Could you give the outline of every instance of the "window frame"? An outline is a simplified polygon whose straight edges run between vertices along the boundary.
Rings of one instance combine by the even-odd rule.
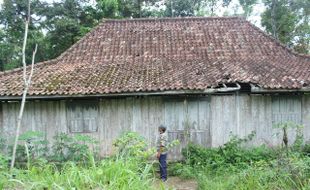
[[[66,120],[67,128],[69,133],[94,133],[98,132],[98,121],[97,123],[99,116],[99,101],[97,100],[69,100],[71,101],[66,101]],[[80,122],[80,124],[76,124],[76,126],[72,124],[74,122]]]
[[[272,110],[272,125],[277,125],[291,122],[298,125],[302,124],[302,96],[298,95],[278,95],[276,96],[272,96],[271,102]]]

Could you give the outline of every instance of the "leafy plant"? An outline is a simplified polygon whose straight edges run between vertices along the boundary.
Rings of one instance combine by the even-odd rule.
[[[138,154],[124,154],[99,161],[95,159],[94,155],[86,145],[90,143],[98,143],[90,137],[82,135],[71,136],[64,134],[60,134],[55,136],[56,144],[54,144],[54,153],[61,153],[67,161],[65,161],[59,166],[52,162],[46,162],[46,160],[39,161],[34,164],[29,165],[28,169],[16,169],[13,171],[14,177],[7,172],[0,170],[0,187],[6,189],[82,189],[80,190],[87,189],[132,189],[136,190],[145,189],[152,189],[152,183],[155,176],[152,163],[149,162]],[[123,151],[131,153],[135,152],[128,150],[141,149],[141,144],[145,145],[142,138],[136,134],[128,134],[115,141],[124,148]],[[81,164],[78,159],[81,155],[85,164]],[[72,155],[71,151],[80,151],[79,154]],[[138,145],[132,142],[139,142]],[[136,141],[131,140],[136,139]]]
[[[169,171],[169,175],[174,176],[178,176],[182,178],[183,179],[192,179],[196,177],[196,172],[195,168],[194,168],[189,165],[181,163],[174,163],[168,166],[170,173]]]
[[[97,150],[96,147],[98,143],[96,140],[89,136],[85,135],[80,135],[71,136],[67,134],[63,133],[61,133],[54,136],[54,141],[55,141],[52,147],[52,153],[53,153],[51,157],[54,161],[58,161],[62,162],[67,161],[83,161],[87,160],[88,155],[90,152],[95,155],[97,154]],[[94,146],[93,150],[90,149],[91,146]]]
[[[0,135],[0,153],[3,153],[6,146],[6,139]]]
[[[274,128],[278,128],[278,129],[282,130],[283,134],[282,141],[282,145],[283,143],[286,153],[287,158],[290,152],[291,151],[301,151],[304,143],[303,132],[302,133],[303,126],[301,125],[296,124],[292,122],[284,122],[286,123],[281,123],[274,125]],[[288,133],[289,129],[292,129],[296,131],[295,140],[292,146],[290,148],[289,145]]]
[[[241,168],[246,167],[253,162],[263,159],[265,160],[269,160],[274,159],[275,155],[271,150],[264,146],[262,146],[251,148],[246,148],[241,146],[251,140],[254,137],[255,133],[252,133],[247,136],[243,138],[239,138],[235,136],[231,136],[230,140],[222,146],[218,148],[206,148],[192,143],[187,146],[182,152],[187,164],[195,167],[199,166],[200,167],[207,167],[211,169],[215,169],[221,167],[226,167],[231,165],[236,166]]]
[[[143,137],[137,133],[133,132],[129,132],[125,133],[120,137],[114,141],[113,145],[115,146],[116,150],[116,156],[120,158],[124,158],[133,157],[142,159],[146,160],[151,158],[155,154],[156,150],[155,148],[149,148],[144,137]],[[171,141],[173,142],[168,143],[167,148],[168,150],[180,144],[181,143],[177,140]]]
[[[146,159],[155,154],[155,150],[154,148],[148,149],[147,144],[144,138],[137,133],[133,132],[127,132],[119,138],[115,140],[113,144],[116,148],[116,153],[117,157],[125,158],[133,156],[134,157],[141,157],[146,158]]]
[[[27,131],[19,136],[19,142],[22,142],[22,146],[26,145],[29,151],[30,156],[33,158],[35,158],[46,157],[48,153],[48,142],[45,138],[45,136],[43,132],[35,131]],[[20,151],[21,150],[24,148],[20,147]]]
[[[1,154],[0,155],[0,170],[4,170],[7,169],[8,165],[9,158]]]
[[[306,154],[305,155],[310,157],[310,142],[309,142],[305,144],[302,149],[302,153]]]

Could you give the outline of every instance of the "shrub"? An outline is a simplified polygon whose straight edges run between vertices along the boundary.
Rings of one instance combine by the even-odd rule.
[[[310,157],[307,156],[308,144],[303,145],[303,137],[299,135],[294,144],[290,147],[286,146],[284,147],[269,148],[265,146],[253,147],[246,147],[242,145],[252,139],[252,135],[242,139],[232,135],[231,140],[219,148],[206,148],[194,144],[190,144],[182,151],[185,158],[185,164],[179,164],[173,169],[173,173],[181,176],[188,173],[194,173],[194,177],[198,180],[199,188],[204,189],[259,189],[263,190],[268,189],[301,189],[305,190],[310,188]],[[188,171],[195,171],[193,172],[186,172]],[[186,168],[191,167],[191,169]]]
[[[250,135],[244,138],[238,138],[234,135],[229,142],[225,143],[222,147],[216,148],[208,148],[202,147],[198,145],[193,144],[189,144],[182,152],[185,159],[188,164],[192,166],[207,167],[212,169],[216,169],[220,167],[226,167],[230,165],[236,166],[241,168],[246,167],[250,164],[257,161],[264,160],[271,160],[275,158],[276,154],[270,149],[263,145],[258,147],[246,148],[242,146],[244,142],[245,143],[249,141],[253,138],[254,134],[250,134]]]
[[[169,167],[169,176],[178,176],[182,178],[183,179],[192,179],[196,177],[196,172],[197,172],[194,168],[189,165],[182,163],[172,163],[174,164],[169,164],[168,169]]]
[[[0,153],[3,153],[5,149],[7,143],[6,142],[5,138],[0,135]]]
[[[8,168],[8,164],[9,158],[5,156],[0,153],[0,172],[2,170],[6,170]]]
[[[115,146],[116,150],[116,156],[119,157],[124,158],[133,157],[146,160],[150,158],[154,155],[155,155],[156,149],[154,148],[149,148],[144,137],[143,137],[137,133],[133,132],[127,132],[114,141],[113,145]],[[167,148],[170,149],[175,146],[179,145],[179,141],[175,140],[169,143],[168,142]]]
[[[45,140],[45,136],[43,132],[35,131],[27,131],[19,136],[19,142],[22,143],[22,147],[24,145],[28,147],[27,148],[32,159],[33,158],[37,158],[46,157],[48,153],[48,142],[49,141]],[[19,148],[22,149],[24,149],[23,148]]]
[[[120,137],[114,141],[113,145],[115,146],[116,150],[116,156],[120,158],[138,157],[140,158],[147,159],[153,155],[154,155],[156,150],[153,148],[148,148],[147,144],[144,137],[143,137],[137,133],[133,132],[129,132],[125,133]]]
[[[310,157],[310,142],[306,143],[302,148],[303,155],[304,153],[305,155]]]
[[[271,164],[264,161],[258,162],[241,173],[239,173],[238,178],[234,181],[233,185],[233,189],[271,189],[306,189],[310,187],[310,172],[310,159],[305,157],[297,157],[293,156],[287,159],[281,161],[277,160],[272,160]]]
[[[83,161],[87,160],[88,155],[90,152],[96,156],[97,156],[97,148],[98,142],[93,138],[87,135],[82,135],[80,134],[72,136],[69,135],[64,133],[61,133],[54,136],[54,142],[52,148],[52,155],[49,157],[54,161],[64,162],[67,161]],[[93,147],[93,150],[90,149],[90,147]]]

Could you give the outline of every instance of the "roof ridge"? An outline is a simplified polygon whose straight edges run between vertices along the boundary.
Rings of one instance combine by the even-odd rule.
[[[266,37],[270,39],[287,51],[292,54],[298,57],[306,58],[310,58],[310,55],[308,54],[304,54],[296,52],[295,50],[290,48],[285,45],[279,40],[275,38],[271,35],[266,32],[253,24],[247,20],[246,21],[250,27],[251,27]]]
[[[105,22],[119,22],[136,21],[155,21],[153,20],[162,21],[171,21],[178,20],[176,21],[187,20],[222,20],[239,19],[244,19],[243,17],[239,16],[212,16],[208,17],[196,16],[198,17],[195,16],[191,17],[156,17],[138,18],[125,18],[117,19],[103,18],[100,24],[104,23]]]

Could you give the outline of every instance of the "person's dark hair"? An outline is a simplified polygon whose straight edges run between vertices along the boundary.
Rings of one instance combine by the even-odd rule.
[[[158,129],[163,131],[164,133],[166,131],[166,127],[164,125],[160,125],[158,128]]]

